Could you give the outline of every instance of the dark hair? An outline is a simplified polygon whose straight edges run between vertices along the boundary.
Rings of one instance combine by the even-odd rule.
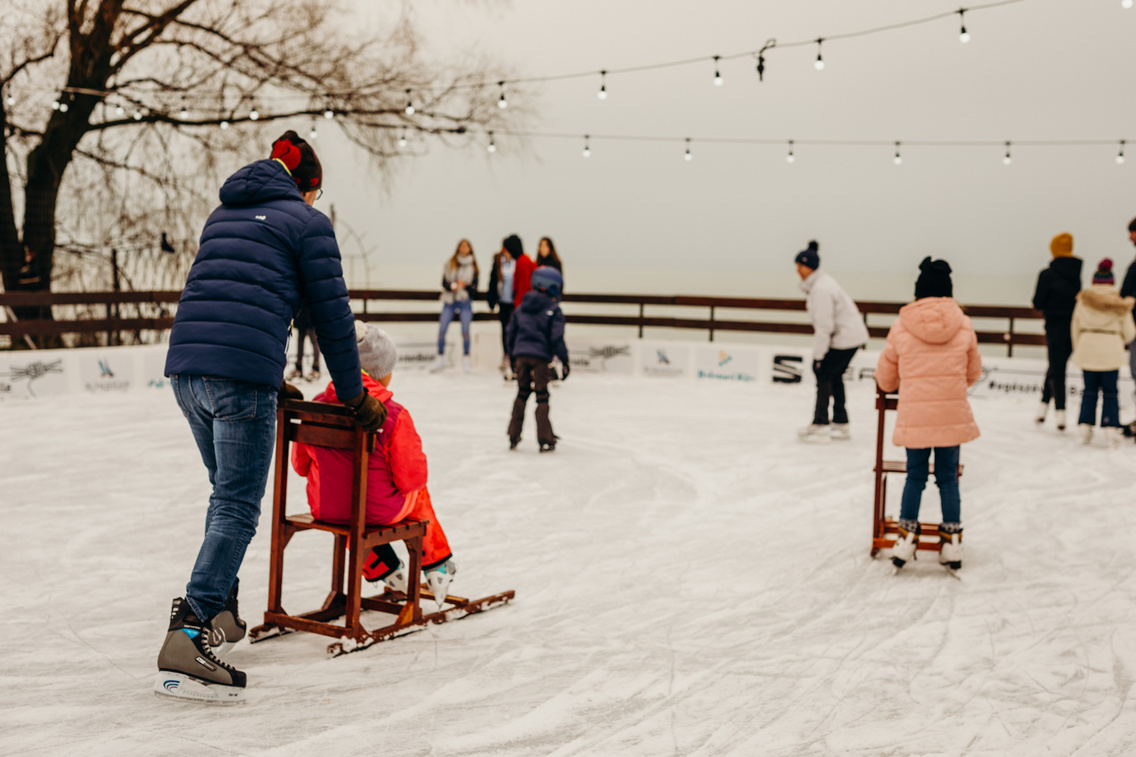
[[[953,297],[953,285],[951,277],[952,270],[948,262],[944,260],[934,260],[928,255],[921,263],[919,267],[921,272],[915,284],[915,300],[931,297]]]
[[[322,166],[312,147],[293,130],[289,130],[273,143],[271,159],[279,160],[286,168],[302,193],[313,191],[321,188],[323,175]]]
[[[1129,224],[1127,229],[1131,232],[1136,232],[1136,218],[1134,218]]]
[[[553,241],[548,237],[542,237],[540,241],[548,244],[549,254],[545,257],[549,260],[554,261],[557,267],[561,266],[561,261],[558,255]],[[537,255],[538,266],[541,259],[542,259],[540,255],[540,246],[538,242]]]
[[[503,242],[503,246],[508,253],[515,259],[519,259],[522,254],[523,256],[523,247],[521,239],[517,235],[513,234],[506,238]]]

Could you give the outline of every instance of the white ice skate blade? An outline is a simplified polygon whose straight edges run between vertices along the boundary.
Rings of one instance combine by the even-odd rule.
[[[159,697],[204,704],[228,706],[245,702],[245,688],[208,683],[181,673],[166,671],[159,671],[155,683],[154,694]]]

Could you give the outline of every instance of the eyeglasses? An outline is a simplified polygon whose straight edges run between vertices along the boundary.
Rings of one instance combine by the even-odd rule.
[[[321,188],[317,190],[317,195],[316,199],[319,200],[322,196],[323,192],[322,188]]]

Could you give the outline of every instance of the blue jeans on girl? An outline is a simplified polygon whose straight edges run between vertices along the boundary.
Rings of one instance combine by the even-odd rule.
[[[472,319],[472,300],[459,301],[448,304],[444,304],[439,322],[438,355],[444,354],[446,334],[456,312],[460,318],[463,343],[463,355],[469,355],[470,347],[470,327]]]
[[[1084,390],[1078,424],[1096,425],[1096,414],[1098,393],[1103,394],[1103,403],[1100,422],[1100,427],[1119,427],[1118,388],[1118,370],[1104,372],[1084,370]]]
[[[960,446],[950,447],[919,449],[907,448],[907,478],[902,495],[900,520],[917,521],[923,492],[929,475],[929,463],[933,450],[934,458],[936,483],[939,489],[943,524],[960,524],[960,498],[957,473],[960,453]]]
[[[276,422],[277,388],[235,380],[193,375],[172,375],[170,379],[177,403],[188,421],[213,487],[205,522],[205,536],[186,590],[186,597],[195,615],[206,622],[221,612],[236,578],[248,545],[255,533],[273,455]]]

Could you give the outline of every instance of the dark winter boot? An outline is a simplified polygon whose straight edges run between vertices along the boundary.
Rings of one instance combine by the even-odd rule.
[[[367,581],[376,582],[382,581],[399,568],[402,564],[390,543],[375,546],[365,559],[362,574]]]
[[[239,616],[237,596],[239,584],[239,580],[234,582],[222,611],[210,621],[209,644],[217,655],[222,657],[228,654],[236,643],[243,639],[246,633],[247,624]]]
[[[897,568],[901,568],[916,556],[921,528],[919,522],[901,520],[898,525],[896,542],[892,549],[892,562]]]
[[[962,564],[963,550],[961,541],[963,529],[960,523],[943,523],[940,527],[940,546],[939,563],[953,570],[959,570]]]
[[[519,394],[514,403],[511,419],[508,430],[508,435],[511,440],[515,439],[519,440],[523,428],[524,416],[528,396],[527,392],[523,397]]]
[[[535,414],[536,420],[538,442],[542,451],[550,451],[555,448],[557,438],[553,431],[549,417],[548,393],[537,391],[537,402]]]
[[[213,704],[233,704],[244,700],[246,681],[245,674],[222,661],[216,656],[208,642],[210,626],[197,618],[184,598],[173,599],[168,633],[158,657],[158,676],[154,690],[157,695],[167,697]]]

